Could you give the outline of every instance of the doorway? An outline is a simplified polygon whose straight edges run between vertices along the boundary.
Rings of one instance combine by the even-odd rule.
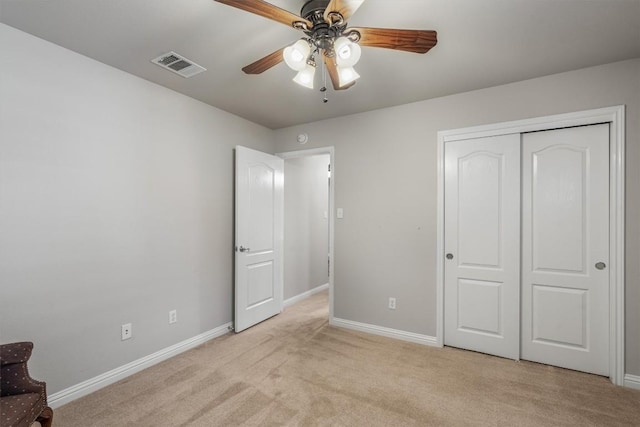
[[[332,213],[334,185],[333,147],[317,148],[276,154],[285,161],[284,246],[284,307],[288,306],[319,292],[329,289],[329,315],[331,319],[333,311],[333,219]]]

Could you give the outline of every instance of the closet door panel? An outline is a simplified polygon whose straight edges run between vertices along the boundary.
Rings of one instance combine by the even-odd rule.
[[[447,143],[445,149],[445,276],[445,344],[515,359],[519,357],[519,248],[520,224],[519,199],[520,135],[516,134]]]
[[[544,363],[608,376],[609,286],[607,267],[609,246],[609,154],[609,124],[596,125],[523,134],[522,158],[522,358]]]

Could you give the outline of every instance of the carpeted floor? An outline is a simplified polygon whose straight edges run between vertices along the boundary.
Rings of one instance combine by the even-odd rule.
[[[54,426],[287,426],[465,426],[542,426],[553,425],[591,426],[640,425],[640,391],[614,386],[605,378],[523,361],[518,362],[451,348],[438,349],[328,326],[327,293],[321,293],[290,307],[282,314],[239,334],[228,334],[55,410]]]

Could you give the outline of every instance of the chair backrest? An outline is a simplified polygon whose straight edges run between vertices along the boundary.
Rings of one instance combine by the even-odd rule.
[[[4,344],[0,345],[0,366],[3,366],[7,364],[20,363],[27,362],[31,355],[33,348],[33,342],[18,342],[16,343]]]
[[[32,392],[40,392],[41,386],[30,378],[27,367],[27,362],[31,356],[33,348],[33,343],[28,342],[13,343],[0,345],[0,396],[5,396],[14,395]]]
[[[0,406],[2,406],[3,418],[0,422],[10,426],[31,426],[34,421],[38,421],[42,427],[52,427],[53,411],[47,404],[46,383],[31,378],[28,372],[27,363],[31,356],[34,344],[30,342],[19,342],[0,345]]]

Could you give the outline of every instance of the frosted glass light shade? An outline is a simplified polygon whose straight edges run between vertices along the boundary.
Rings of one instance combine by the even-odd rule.
[[[307,66],[306,62],[308,57],[310,53],[310,46],[305,40],[301,39],[296,42],[292,45],[285,48],[283,52],[283,57],[287,65],[292,69],[296,71],[301,71]]]
[[[361,54],[361,47],[356,43],[354,43],[346,37],[340,37],[335,40],[334,45],[334,50],[336,54],[336,61],[339,66],[346,67],[352,67],[357,64],[360,58]]]
[[[310,89],[313,89],[314,85],[315,67],[309,64],[306,64],[306,67],[298,72],[296,76],[294,77],[293,81],[301,85]]]
[[[342,67],[338,67],[339,82],[341,87],[353,82],[361,77],[360,76],[353,67]]]

